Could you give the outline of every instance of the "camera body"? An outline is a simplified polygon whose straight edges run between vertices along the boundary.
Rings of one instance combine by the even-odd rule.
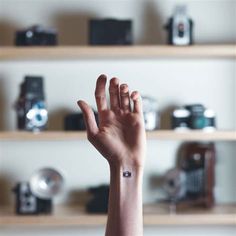
[[[91,19],[89,23],[89,43],[92,45],[129,45],[133,43],[132,28],[132,22],[131,20],[127,20],[105,19],[101,20]]]
[[[18,100],[16,104],[17,118],[17,123],[18,129],[22,130],[35,131],[40,131],[46,129],[48,118],[48,113],[46,109],[44,94],[43,89],[43,78],[36,76],[26,76],[23,83],[20,86],[20,94]]]
[[[178,152],[177,166],[171,169],[165,174],[164,179],[163,187],[168,196],[168,200],[177,203],[183,203],[190,206],[201,206],[209,208],[214,205],[214,195],[215,173],[215,162],[216,156],[215,145],[212,143],[205,143],[191,142],[182,144]]]
[[[187,105],[183,107],[176,109],[172,112],[172,118],[171,116],[172,122],[172,128],[175,129],[196,129],[211,130],[215,130],[216,126],[216,122],[215,113],[213,110],[205,108],[202,104],[190,104],[192,105]]]
[[[18,31],[16,32],[15,37],[15,45],[18,46],[53,46],[58,44],[57,39],[57,33],[55,29],[46,29],[41,26],[36,25],[24,30]]]
[[[90,213],[107,213],[108,211],[109,190],[109,185],[99,185],[101,186],[93,187],[89,188],[88,190],[89,192],[92,196],[91,200],[86,204],[86,211]]]
[[[185,196],[186,200],[189,200],[198,205],[202,205],[206,207],[211,207],[214,203],[214,192],[215,170],[214,172],[215,166],[215,162],[216,156],[215,145],[212,143],[200,143],[195,142],[191,143],[185,143],[181,148],[179,157],[178,162],[178,166],[186,175],[186,181],[185,186],[186,190],[186,194]]]
[[[64,129],[68,131],[81,131],[86,130],[86,126],[84,121],[83,114],[81,113],[73,113],[65,116],[64,121]],[[98,125],[98,113],[94,111],[95,118]]]
[[[51,214],[53,206],[52,202],[52,198],[61,191],[64,183],[64,179],[62,175],[56,170],[51,168],[42,168],[33,174],[28,182],[23,182],[17,183],[15,188],[13,190],[15,194],[16,198],[16,213],[21,215],[36,214]]]
[[[14,189],[14,191],[16,195],[16,213],[20,215],[24,215],[41,214],[46,214],[51,213],[52,209],[52,200],[50,199],[43,199],[39,198],[32,193],[30,186],[28,182],[20,182],[22,183],[18,183]]]
[[[187,15],[185,6],[177,6],[175,9],[173,17],[170,18],[165,28],[167,29],[168,33],[168,43],[172,45],[177,45],[181,46],[185,45],[189,45],[193,44],[193,22]]]

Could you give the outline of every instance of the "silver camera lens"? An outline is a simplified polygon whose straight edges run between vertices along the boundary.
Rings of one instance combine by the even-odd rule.
[[[56,170],[51,168],[44,168],[34,173],[30,180],[30,187],[32,192],[38,197],[44,199],[50,199],[56,195],[61,191],[63,186],[64,180],[63,176]]]

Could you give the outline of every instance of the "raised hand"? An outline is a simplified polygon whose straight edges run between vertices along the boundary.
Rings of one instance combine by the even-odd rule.
[[[86,126],[88,139],[96,148],[108,161],[110,165],[110,185],[109,198],[108,219],[106,229],[106,236],[143,236],[142,203],[142,182],[143,170],[146,148],[146,141],[143,116],[142,111],[141,99],[139,93],[135,91],[130,96],[128,85],[124,84],[119,85],[119,80],[116,78],[112,78],[109,85],[110,103],[110,107],[108,107],[105,90],[107,77],[102,74],[97,80],[95,92],[95,97],[97,105],[99,120],[99,126],[97,126],[93,112],[89,105],[83,101],[77,101],[83,113]]]
[[[122,166],[141,167],[144,165],[145,154],[146,150],[146,140],[143,117],[140,94],[136,91],[130,94],[128,85],[124,84],[119,85],[119,80],[116,78],[111,78],[109,87],[110,101],[110,108],[107,103],[105,88],[107,79],[106,75],[101,75],[97,80],[95,92],[95,97],[98,111],[99,121],[99,126],[97,126],[93,112],[90,106],[86,102],[79,100],[78,104],[83,113],[87,131],[87,135],[89,140],[103,156],[107,159],[110,164],[118,164]]]

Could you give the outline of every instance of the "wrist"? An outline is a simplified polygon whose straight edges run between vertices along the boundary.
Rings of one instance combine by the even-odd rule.
[[[145,154],[121,154],[123,155],[115,156],[110,157],[112,158],[107,158],[108,161],[110,166],[117,169],[124,168],[131,168],[136,170],[143,169],[144,167],[145,158]]]
[[[111,174],[118,174],[120,176],[126,177],[125,174],[126,173],[131,173],[131,176],[135,177],[136,176],[141,176],[143,175],[143,171],[144,167],[141,165],[137,165],[133,163],[121,162],[109,162],[109,163]]]

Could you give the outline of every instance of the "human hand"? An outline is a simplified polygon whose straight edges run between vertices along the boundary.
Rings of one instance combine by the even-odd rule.
[[[98,111],[99,121],[99,126],[97,126],[93,112],[90,106],[86,102],[79,100],[78,104],[83,113],[86,126],[88,139],[103,156],[107,159],[110,164],[117,164],[122,166],[139,167],[143,167],[146,153],[146,138],[143,117],[141,99],[139,93],[136,91],[131,93],[130,96],[128,85],[124,84],[119,85],[119,80],[116,78],[111,78],[109,87],[110,101],[110,109],[108,106],[106,98],[105,88],[107,79],[105,75],[101,75],[97,80],[95,92],[95,97]],[[133,102],[133,110],[131,110],[131,102]]]

